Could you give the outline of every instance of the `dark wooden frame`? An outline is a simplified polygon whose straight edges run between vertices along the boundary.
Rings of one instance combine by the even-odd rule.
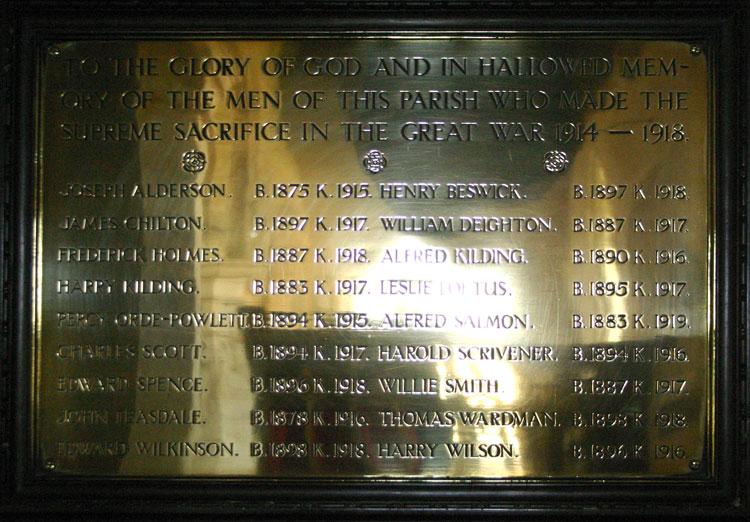
[[[748,9],[709,2],[611,2],[604,9],[595,2],[368,1],[284,2],[272,9],[259,2],[204,2],[197,8],[171,1],[94,3],[74,0],[63,5],[52,2],[13,3],[6,19],[0,19],[0,119],[2,182],[1,272],[0,413],[0,513],[31,516],[52,513],[89,516],[143,516],[168,513],[183,516],[271,515],[304,517],[341,516],[376,517],[407,515],[416,519],[432,516],[548,516],[579,517],[583,514],[748,516],[749,445],[748,438],[748,277],[748,215],[747,161],[750,148],[748,137]],[[32,395],[31,368],[34,158],[36,71],[37,56],[51,43],[62,39],[192,37],[259,35],[333,34],[353,29],[378,34],[397,32],[420,34],[472,31],[492,33],[521,31],[528,36],[543,34],[667,38],[695,41],[711,53],[717,97],[714,123],[716,136],[718,291],[716,478],[710,481],[591,481],[581,480],[436,482],[415,480],[378,482],[362,480],[223,480],[63,478],[43,473],[31,452]]]

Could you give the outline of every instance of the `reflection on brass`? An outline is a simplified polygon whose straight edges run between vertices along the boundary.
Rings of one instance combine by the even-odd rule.
[[[137,476],[515,478],[702,478],[711,477],[713,389],[713,197],[710,77],[705,54],[677,41],[456,38],[59,42],[40,56],[37,271],[34,437],[38,466],[56,474]]]

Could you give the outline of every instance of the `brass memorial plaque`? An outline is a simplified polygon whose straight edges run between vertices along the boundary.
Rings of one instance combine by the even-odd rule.
[[[714,177],[710,55],[689,42],[644,40],[353,37],[250,40],[73,41],[55,43],[40,55],[38,109],[34,441],[39,467],[65,475],[110,476],[486,479],[603,478],[707,478],[713,476],[714,338]]]

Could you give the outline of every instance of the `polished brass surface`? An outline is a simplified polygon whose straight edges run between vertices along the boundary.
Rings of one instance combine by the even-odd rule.
[[[34,441],[39,468],[49,473],[116,476],[522,478],[704,478],[712,476],[713,340],[713,179],[710,72],[705,51],[686,42],[602,39],[380,38],[59,42],[40,56]]]

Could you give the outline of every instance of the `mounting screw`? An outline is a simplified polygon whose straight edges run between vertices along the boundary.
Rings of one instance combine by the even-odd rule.
[[[55,463],[54,459],[48,459],[44,464],[44,469],[47,471],[54,471],[56,467],[56,463]]]
[[[692,45],[690,49],[691,54],[696,55],[700,55],[702,51],[702,50],[701,46],[697,45]]]
[[[690,469],[695,471],[700,469],[701,467],[701,462],[697,460],[693,460],[689,462]]]
[[[50,46],[48,49],[48,54],[53,56],[57,56],[61,54],[61,52],[59,48],[55,46]]]

